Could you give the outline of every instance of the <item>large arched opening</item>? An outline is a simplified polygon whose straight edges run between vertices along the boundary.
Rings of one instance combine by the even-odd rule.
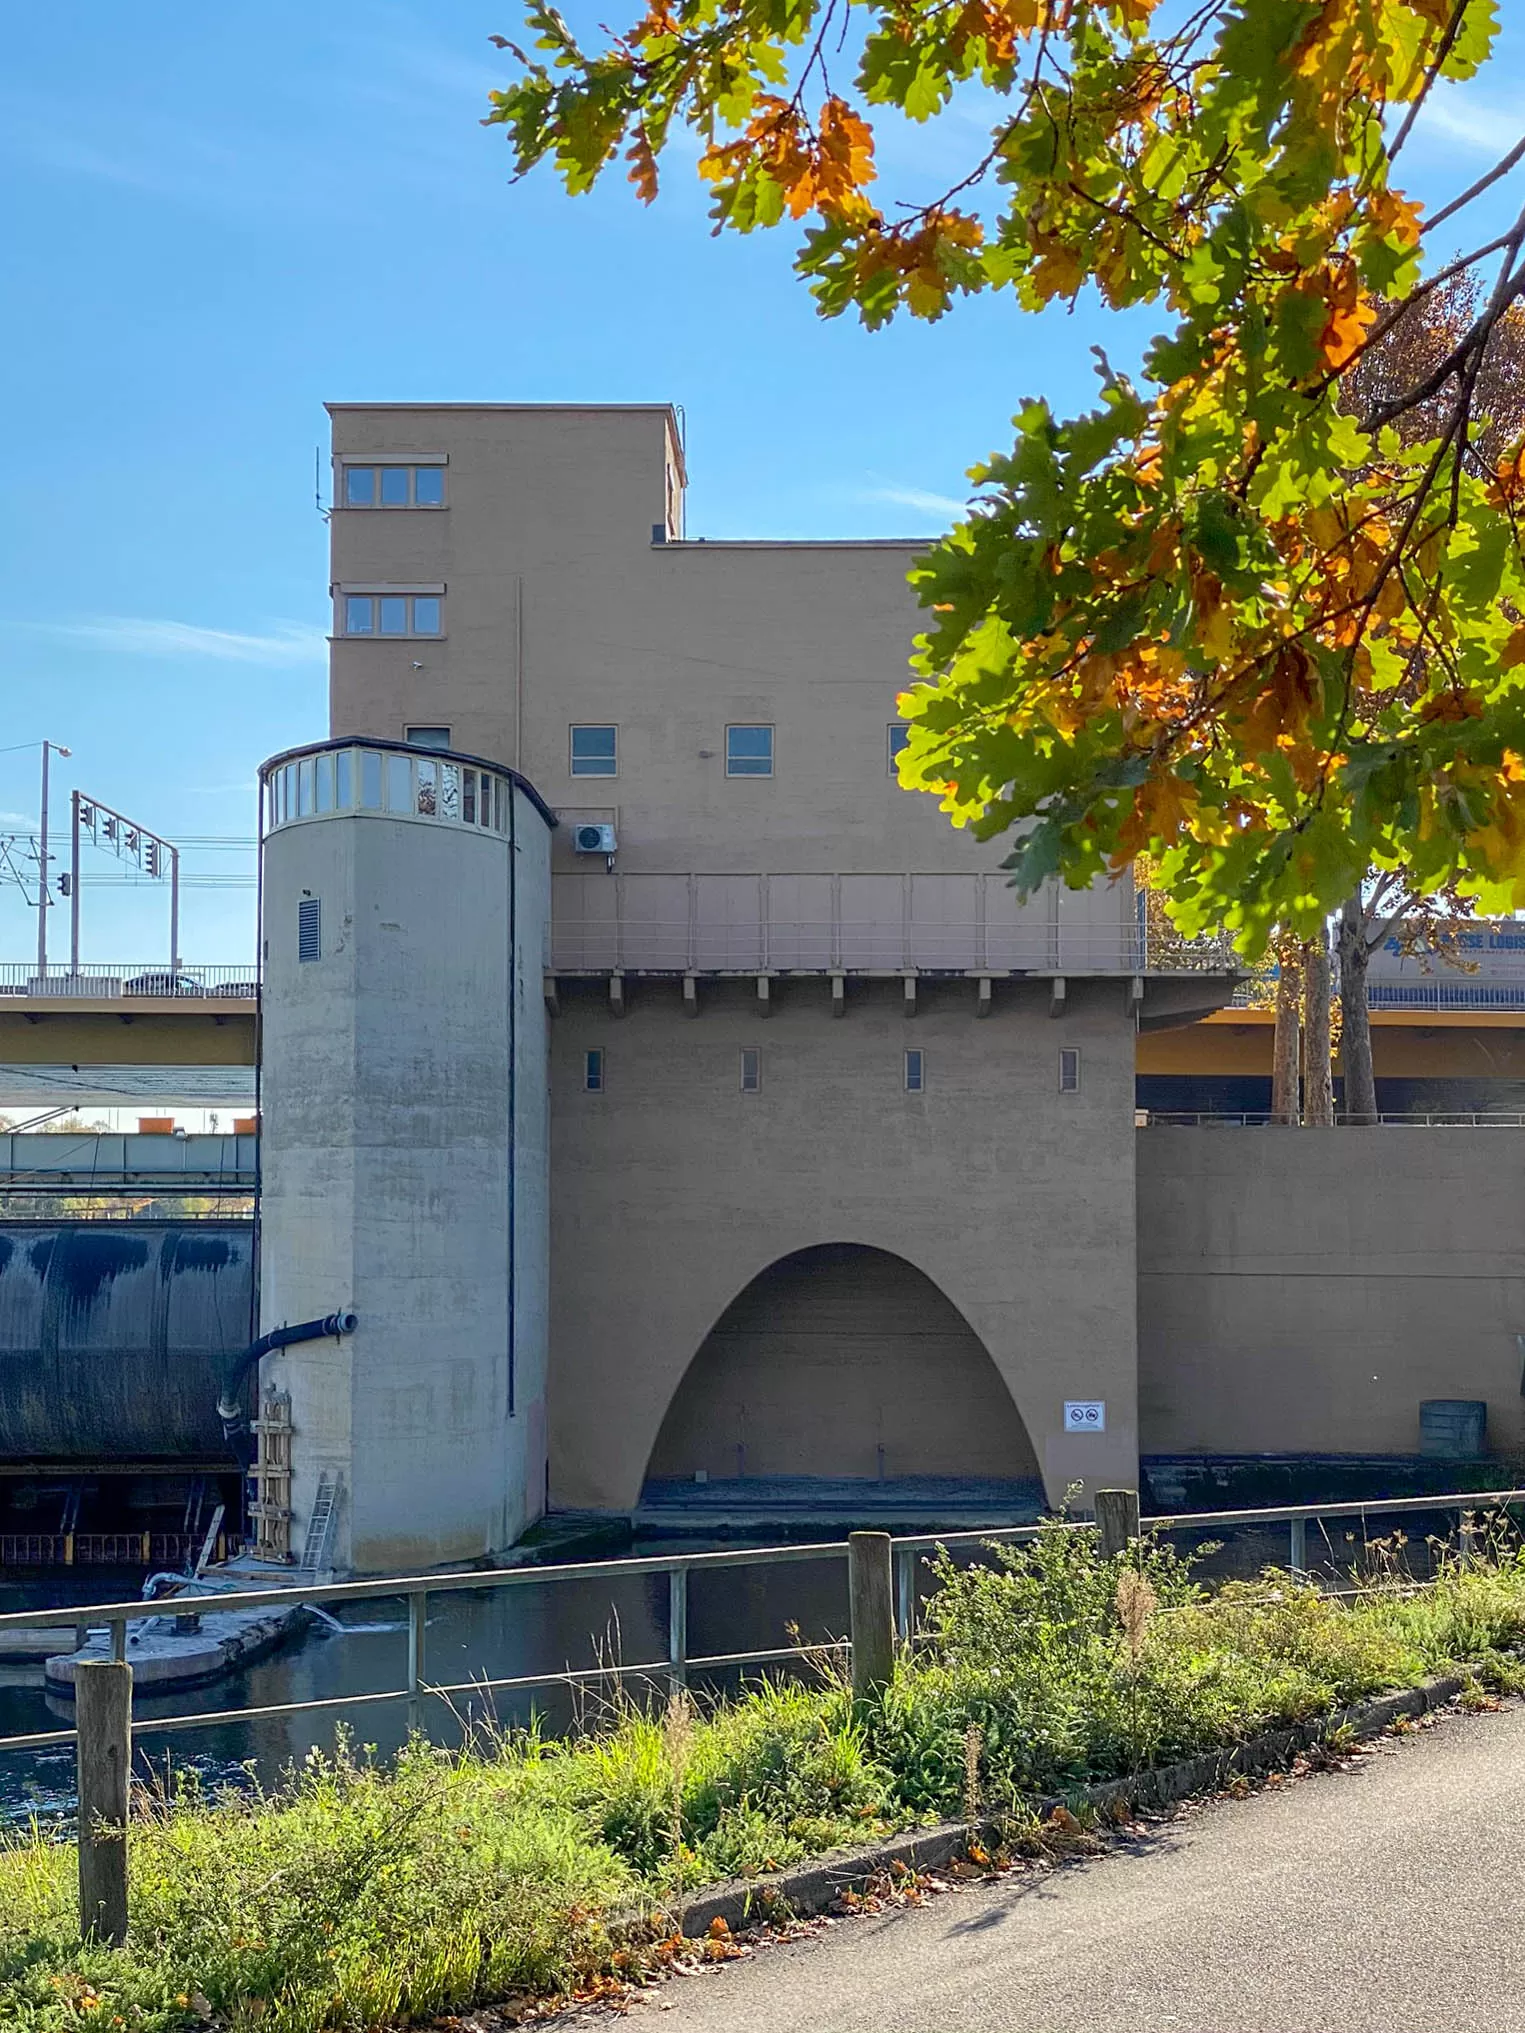
[[[895,1481],[934,1478],[977,1484],[1029,1485],[1041,1495],[1040,1470],[1025,1424],[981,1340],[936,1284],[908,1261],[887,1251],[853,1244],[826,1244],[793,1252],[755,1276],[710,1330],[674,1394],[647,1465],[648,1489],[731,1480]]]

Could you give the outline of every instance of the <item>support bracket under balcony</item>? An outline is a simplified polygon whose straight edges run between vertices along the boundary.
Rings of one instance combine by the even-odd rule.
[[[1054,976],[1051,983],[1049,1014],[1051,1018],[1060,1018],[1065,1014],[1067,984],[1064,976]]]
[[[691,1018],[697,1018],[699,1011],[697,976],[690,971],[683,976],[682,991],[684,1014]]]
[[[616,970],[609,975],[609,995],[610,1011],[613,1016],[622,1018],[626,1013],[623,972]]]

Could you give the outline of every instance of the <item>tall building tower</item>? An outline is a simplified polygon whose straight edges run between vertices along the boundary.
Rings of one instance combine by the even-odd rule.
[[[262,1064],[261,1332],[352,1307],[358,1319],[352,1335],[286,1347],[264,1358],[263,1385],[290,1394],[292,1553],[312,1565],[356,1573],[402,1571],[467,1560],[509,1546],[545,1505],[548,1252],[546,1019],[543,992],[552,814],[517,773],[476,757],[369,740],[323,743],[277,756],[263,768],[262,913],[264,988]]]

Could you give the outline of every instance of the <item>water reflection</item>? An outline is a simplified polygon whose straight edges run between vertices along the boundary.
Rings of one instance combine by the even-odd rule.
[[[195,1767],[207,1780],[237,1780],[246,1764],[268,1785],[312,1748],[330,1749],[338,1723],[385,1757],[400,1747],[409,1727],[406,1701],[349,1705],[354,1697],[404,1685],[407,1668],[407,1606],[402,1596],[370,1600],[341,1611],[342,1632],[315,1625],[289,1647],[209,1686],[137,1701],[139,1766]],[[660,1574],[466,1590],[430,1598],[423,1678],[434,1685],[523,1676],[612,1663],[661,1666],[667,1655],[668,1581]],[[847,1626],[846,1563],[842,1557],[694,1572],[689,1580],[688,1651],[691,1657],[749,1651],[843,1636]],[[429,1700],[424,1712],[431,1737],[456,1743],[467,1720],[489,1716],[510,1724],[538,1716],[552,1733],[596,1711],[607,1693],[554,1686]],[[1384,1517],[1373,1509],[1356,1530],[1345,1520],[1306,1532],[1307,1564],[1327,1581],[1343,1581],[1362,1561],[1368,1543],[1399,1527],[1410,1534],[1401,1559],[1417,1578],[1432,1571],[1431,1531],[1444,1534],[1455,1519],[1442,1513]],[[73,1806],[73,1749],[66,1745],[50,1751],[0,1753],[0,1822],[68,1812]],[[70,1726],[73,1706],[45,1693],[40,1666],[0,1665],[0,1736]],[[0,1610],[135,1596],[137,1580],[96,1571],[0,1590]],[[1285,1525],[1234,1534],[1199,1566],[1203,1579],[1249,1574],[1289,1559]],[[155,1731],[154,1715],[208,1713],[311,1700],[345,1703],[316,1713],[216,1723],[197,1730]],[[663,1539],[631,1549],[656,1555],[700,1551],[724,1542]],[[735,1669],[693,1678],[699,1686],[733,1687],[742,1675]],[[665,1690],[665,1671],[653,1680],[631,1675],[630,1688]],[[928,1570],[918,1562],[918,1595],[926,1593]],[[1169,1535],[1183,1552],[1196,1534]]]
[[[478,1589],[430,1597],[423,1679],[446,1686],[618,1663],[628,1668],[666,1662],[668,1577],[659,1574]],[[200,1714],[310,1700],[342,1700],[403,1685],[407,1674],[407,1606],[403,1597],[371,1600],[340,1611],[341,1632],[314,1625],[288,1647],[208,1686],[136,1700],[134,1716],[150,1726],[155,1715]],[[841,1558],[694,1573],[689,1583],[688,1652],[694,1657],[787,1646],[794,1626],[807,1644],[844,1633],[847,1621],[845,1560]],[[317,1713],[210,1724],[194,1731],[141,1729],[134,1740],[140,1762],[156,1769],[192,1765],[208,1779],[234,1778],[247,1762],[265,1784],[314,1747],[330,1748],[338,1722],[384,1757],[397,1749],[408,1733],[407,1703],[400,1701],[329,1708]],[[467,1720],[489,1716],[520,1724],[536,1714],[550,1731],[561,1731],[608,1695],[554,1686],[431,1699],[425,1707],[430,1736],[456,1743]],[[0,1819],[54,1812],[72,1805],[73,1748],[0,1754]],[[5,1668],[10,1685],[0,1681],[0,1735],[38,1732],[72,1725],[73,1705],[44,1690],[41,1666]],[[44,1592],[9,1590],[0,1597],[5,1610],[41,1606]],[[633,1552],[698,1551],[706,1546],[666,1541]],[[708,1685],[735,1685],[738,1671],[709,1675]],[[106,1599],[98,1580],[72,1600]],[[635,1691],[651,1682],[632,1676]]]

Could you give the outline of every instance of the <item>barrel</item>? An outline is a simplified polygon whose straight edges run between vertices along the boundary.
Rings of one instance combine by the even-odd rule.
[[[253,1227],[248,1221],[115,1221],[0,1224],[0,1462],[214,1461],[231,1457],[215,1407],[222,1368],[253,1339]]]

